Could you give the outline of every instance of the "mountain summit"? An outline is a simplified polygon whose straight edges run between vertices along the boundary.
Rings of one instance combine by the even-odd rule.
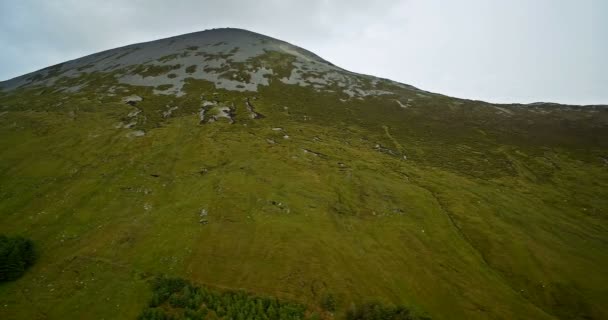
[[[183,87],[187,79],[205,80],[213,83],[218,88],[234,91],[257,91],[259,86],[267,86],[273,81],[302,86],[309,86],[318,90],[331,91],[336,88],[341,92],[353,97],[391,93],[377,88],[381,79],[351,73],[337,67],[308,51],[285,42],[252,32],[240,29],[225,28],[199,32],[113,49],[57,65],[7,81],[1,85],[5,90],[40,85],[53,85],[62,77],[77,78],[90,73],[113,73],[119,83],[140,86],[167,87],[168,89],[154,91],[159,94],[184,95]],[[86,86],[86,81],[72,86],[64,86],[64,90],[77,91]]]
[[[604,106],[570,106],[554,104],[498,104],[448,97],[389,80],[346,71],[306,50],[267,36],[239,29],[216,29],[103,51],[0,83],[0,233],[28,237],[36,247],[39,259],[19,280],[0,284],[0,319],[153,319],[157,318],[246,319],[367,319],[373,316],[444,319],[604,319],[608,317],[608,232],[608,109]]]

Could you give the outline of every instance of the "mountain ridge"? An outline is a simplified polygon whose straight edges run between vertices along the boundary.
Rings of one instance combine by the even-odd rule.
[[[358,77],[368,78],[372,81],[390,81],[371,76],[353,73],[338,67],[311,52],[283,41],[242,29],[222,28],[197,32],[146,42],[121,47],[100,52],[49,67],[21,76],[0,83],[0,87],[7,91],[19,87],[53,84],[59,77],[76,77],[89,72],[117,72],[123,75],[119,82],[130,84],[153,86],[164,85],[171,85],[176,88],[163,93],[168,94],[181,94],[181,87],[185,79],[190,78],[214,81],[216,86],[231,90],[242,91],[257,91],[257,85],[268,85],[266,77],[271,76],[273,71],[262,67],[251,70],[242,70],[240,63],[244,63],[271,52],[276,52],[290,56],[292,64],[298,72],[293,72],[279,80],[285,83],[323,88],[329,84],[337,84],[350,96],[358,96],[366,94]],[[142,63],[157,68],[169,67],[175,77],[170,79],[160,79],[156,73],[151,76],[139,70],[123,70]],[[243,76],[250,77],[249,81],[226,79],[225,72],[235,71],[234,64]],[[208,63],[197,66],[207,70],[194,70],[190,72],[186,69],[190,66],[195,66],[199,56],[203,56]],[[306,77],[308,72],[321,73],[323,77]],[[371,94],[383,93],[381,90],[372,91]],[[66,90],[78,90],[78,87],[71,87]],[[204,46],[205,52],[196,50]],[[402,83],[398,85],[415,89]],[[300,66],[306,69],[300,70]]]
[[[407,87],[431,94],[431,92],[419,89],[413,86],[385,78],[353,72],[336,66],[332,63],[324,59],[312,52],[284,41],[245,29],[229,27],[223,28],[214,28],[153,40],[122,46],[94,53],[53,65],[12,78],[0,81],[0,91],[13,89],[19,86],[30,85],[36,83],[25,83],[19,80],[25,80],[45,72],[67,64],[76,64],[81,61],[107,54],[111,56],[115,54],[109,54],[114,52],[127,51],[131,49],[138,50],[143,46],[156,44],[163,42],[177,42],[189,39],[195,43],[205,36],[216,40],[229,39],[237,35],[240,37],[246,36],[256,38],[265,41],[269,41],[283,44],[291,48],[295,48],[296,52],[301,52],[313,59],[345,72],[358,76],[375,78],[384,81],[394,82]],[[463,100],[480,101],[493,104],[510,105],[527,105],[532,106],[541,104],[546,105],[577,106],[580,105],[558,103],[549,101],[543,101],[528,103],[496,103],[473,99],[452,97]],[[604,107],[608,106],[607,104],[592,104],[579,106]],[[79,67],[85,67],[81,62]],[[70,70],[63,70],[64,72]]]

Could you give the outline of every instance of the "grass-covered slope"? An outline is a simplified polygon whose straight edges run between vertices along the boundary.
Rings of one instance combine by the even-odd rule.
[[[390,93],[353,96],[336,87],[317,88],[281,82],[294,58],[272,52],[250,62],[275,68],[268,85],[258,86],[257,91],[226,90],[205,79],[185,79],[181,96],[158,94],[153,87],[124,84],[112,73],[91,72],[74,78],[65,77],[52,85],[28,86],[0,93],[0,233],[25,235],[37,244],[39,260],[20,280],[0,285],[0,314],[3,319],[135,319],[152,298],[149,283],[158,274],[180,277],[217,290],[239,290],[301,304],[325,318],[342,318],[352,307],[376,301],[389,305],[402,305],[434,319],[602,319],[607,317],[608,275],[608,111],[601,107],[495,105],[440,96],[382,80],[372,86]],[[335,297],[336,312],[322,309],[322,300],[329,295]],[[73,92],[56,90],[81,81],[89,85]],[[141,97],[142,101],[123,102],[130,95]]]

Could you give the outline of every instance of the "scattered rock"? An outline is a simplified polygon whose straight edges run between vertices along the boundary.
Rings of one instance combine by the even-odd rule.
[[[250,117],[253,119],[260,119],[265,117],[261,114],[255,111],[255,109],[252,103],[250,102],[249,98],[247,98],[245,104],[246,102],[246,107],[250,114]],[[255,100],[255,97],[254,98]]]
[[[405,213],[402,209],[398,208],[396,208],[392,210],[393,212],[393,213],[401,215],[405,214]]]
[[[382,144],[377,144],[374,146],[374,150],[375,149],[378,151],[392,155],[396,155],[397,153],[394,151],[381,145]]]
[[[224,107],[220,109],[220,115],[219,113],[218,117],[223,117],[228,119],[231,124],[232,124],[236,121],[234,121],[235,111],[236,109],[233,104],[232,106],[228,107]]]
[[[402,104],[403,103],[399,100],[395,99],[393,100],[396,101],[399,105],[401,108],[406,109],[411,106],[409,103],[404,104],[406,105]]]
[[[203,224],[207,224],[208,223],[207,216],[208,218],[208,213],[207,209],[202,209],[199,214],[199,223]]]
[[[276,141],[272,139],[266,139],[266,141],[270,144],[276,144]]]
[[[317,157],[326,158],[327,158],[327,155],[323,154],[322,153],[313,151],[309,149],[302,149],[304,153],[311,154]]]
[[[138,122],[134,121],[127,124],[125,124],[124,123],[123,128],[131,129],[130,128],[134,127],[137,123]]]
[[[272,202],[271,200],[271,204],[277,207],[281,210],[285,212],[286,213],[290,213],[290,209],[285,205],[281,202],[278,202],[273,200]]]
[[[130,118],[135,117],[140,113],[142,112],[142,110],[137,108],[135,108],[137,109],[132,111],[126,116]]]
[[[210,123],[217,121],[221,118],[226,118],[229,122],[231,124],[235,123],[234,118],[236,109],[232,103],[232,106],[228,106],[218,101],[210,102],[212,101],[203,100],[202,106],[199,112],[199,124]]]
[[[204,100],[203,99],[202,106],[202,107],[213,106],[217,104],[217,102],[210,101]]]
[[[135,130],[137,131],[132,131],[126,134],[126,136],[130,138],[137,137],[141,137],[145,135],[145,132],[141,130]]]
[[[199,124],[203,124],[205,119],[205,113],[206,111],[204,107],[202,107],[199,112],[199,120],[200,118]]]
[[[211,115],[210,116],[207,122],[213,122],[217,121],[221,118],[225,118],[228,119],[229,123],[234,123],[233,116],[233,109],[229,107],[225,106],[216,106],[209,110],[210,112],[215,114]]]
[[[167,118],[171,116],[172,112],[178,109],[178,107],[177,106],[173,107],[171,107],[167,105],[167,110],[162,112],[163,118]]]
[[[132,95],[125,97],[121,100],[125,103],[134,106],[139,102],[143,101],[143,98],[139,96],[135,95]]]

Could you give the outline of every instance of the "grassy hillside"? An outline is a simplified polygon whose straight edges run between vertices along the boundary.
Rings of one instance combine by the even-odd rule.
[[[24,88],[0,94],[0,233],[25,235],[37,244],[39,260],[20,280],[0,285],[0,317],[6,319],[135,319],[153,295],[148,283],[159,274],[179,277],[218,290],[239,290],[301,303],[327,318],[342,318],[350,307],[371,302],[402,305],[435,319],[604,319],[608,317],[608,125],[608,110],[600,108],[500,105],[456,99],[397,87],[393,95],[351,99],[341,94],[275,82],[252,93],[221,90],[204,80],[188,80],[183,97],[153,95],[153,88],[120,85],[125,91],[110,96],[93,90],[116,85],[114,77],[88,73],[89,89],[68,93],[46,88]],[[231,109],[233,123],[223,118],[200,120],[201,100]],[[321,302],[328,294],[336,298],[336,313],[322,311]],[[132,93],[144,98],[133,107],[121,100]],[[247,100],[261,116],[253,119]],[[201,210],[209,213],[201,224]]]

